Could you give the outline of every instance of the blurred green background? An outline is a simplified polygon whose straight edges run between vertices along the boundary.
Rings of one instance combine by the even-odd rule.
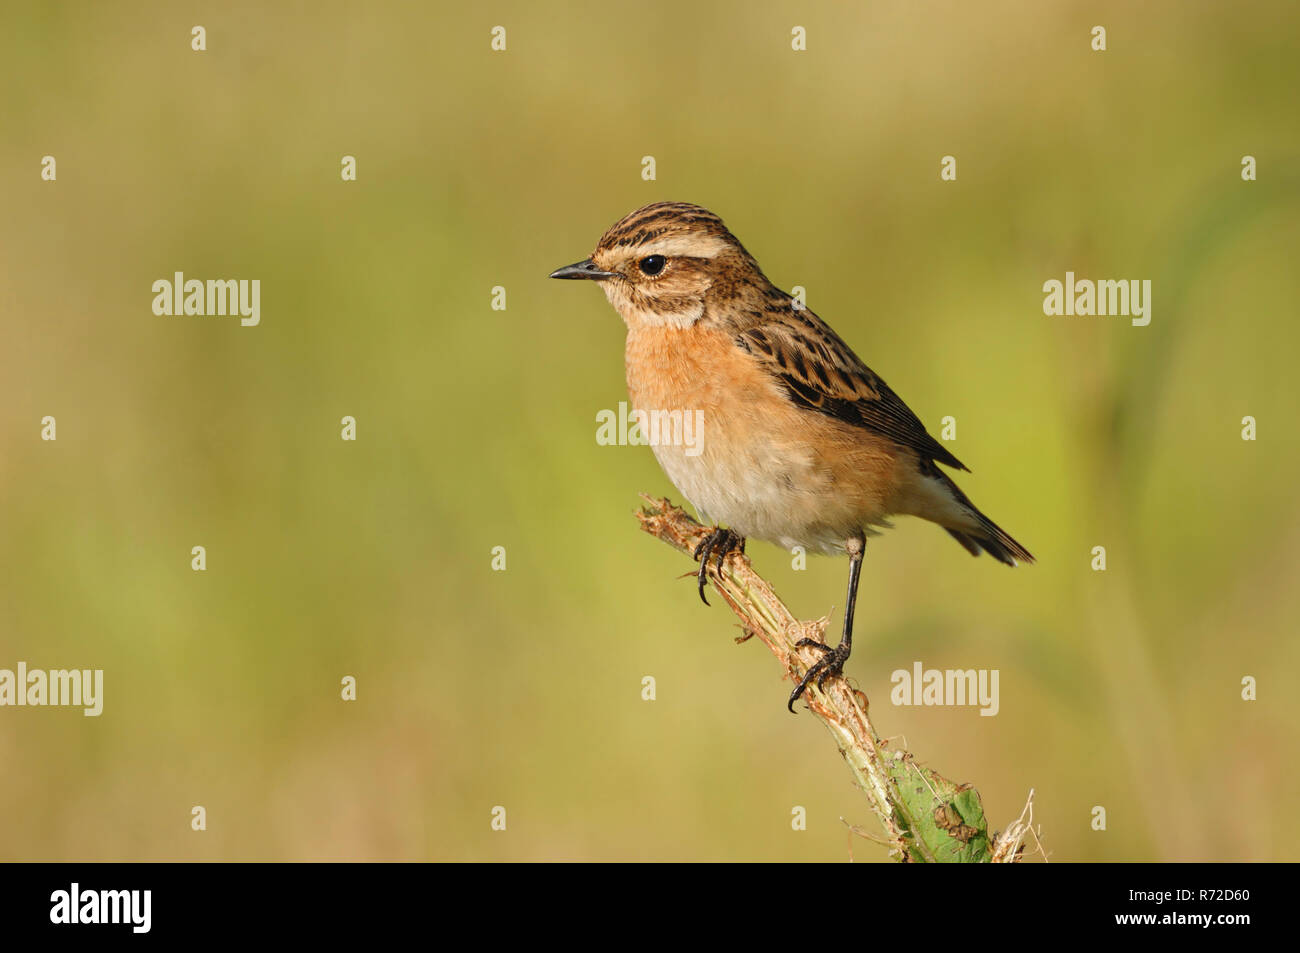
[[[756,640],[737,647],[728,610],[699,604],[682,557],[636,529],[637,491],[677,496],[646,448],[597,446],[595,413],[623,401],[622,323],[595,288],[545,280],[626,212],[656,199],[691,200],[719,212],[780,287],[806,286],[809,301],[935,431],[955,415],[965,491],[1040,558],[1015,572],[967,554],[935,527],[908,519],[868,546],[850,674],[872,699],[875,723],[943,775],[977,784],[994,828],[1018,816],[1029,788],[1052,860],[1293,859],[1300,838],[1297,433],[1300,13],[1294,3],[664,3],[641,5],[259,3],[7,4],[3,13],[0,266],[0,667],[104,668],[104,715],[65,709],[0,708],[0,859],[845,860],[845,820],[876,827],[818,721],[786,714],[779,667]],[[889,673],[919,660],[929,668],[999,668],[1001,713],[891,707]],[[1043,281],[1078,276],[1153,280],[1152,322],[1042,315]],[[172,276],[261,279],[262,321],[153,315],[151,282]],[[748,552],[800,616],[840,616],[846,561],[817,557],[795,572],[788,553],[757,542]],[[857,860],[884,860],[884,848],[858,840]],[[339,700],[342,676],[358,678],[358,701]],[[1108,28],[1106,53],[1089,49],[1093,24]],[[1259,678],[1259,701],[1240,700],[1244,675]],[[945,154],[958,158],[957,182],[938,179]],[[357,417],[357,442],[340,440],[341,416]],[[1240,180],[1245,154],[1258,157],[1259,181]],[[207,831],[190,831],[191,806],[207,808]],[[57,442],[40,440],[42,416],[57,417]],[[192,546],[207,547],[207,572],[190,570]],[[207,28],[207,52],[190,50],[193,25]],[[57,182],[39,178],[45,154],[57,157]],[[340,181],[340,158],[351,154],[359,180]],[[507,51],[489,49],[494,25],[507,27]],[[641,180],[641,156],[657,158],[657,181]],[[642,676],[657,678],[658,700],[641,701]],[[807,51],[791,51],[792,26],[807,28]],[[489,829],[493,806],[507,808],[507,831]],[[808,809],[808,830],[791,830],[792,806]],[[1257,442],[1239,437],[1246,414],[1258,418]],[[1108,571],[1090,570],[1095,545],[1107,547]],[[1094,805],[1107,808],[1107,831],[1089,829]],[[507,288],[507,311],[490,309],[492,287]],[[506,547],[507,571],[491,571],[492,547]]]

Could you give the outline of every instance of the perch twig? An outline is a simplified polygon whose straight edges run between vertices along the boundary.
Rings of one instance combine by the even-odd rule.
[[[911,754],[879,738],[870,721],[866,695],[852,688],[843,677],[832,677],[821,689],[812,681],[804,695],[809,709],[827,726],[858,787],[864,791],[896,859],[915,862],[1017,862],[1021,857],[1025,836],[1034,835],[1031,816],[1032,794],[1023,814],[1002,835],[989,836],[979,795],[971,786],[954,784],[916,761]],[[796,619],[744,555],[735,552],[725,559],[721,573],[712,558],[706,572],[713,586],[740,619],[746,637],[757,634],[796,683],[806,669],[821,657],[814,649],[795,645],[802,637],[823,641],[827,620],[803,621]],[[643,530],[690,556],[709,530],[668,500],[642,496],[648,505],[637,514]]]

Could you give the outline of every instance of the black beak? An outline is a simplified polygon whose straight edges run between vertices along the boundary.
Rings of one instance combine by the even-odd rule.
[[[590,258],[582,261],[560,268],[551,273],[549,277],[555,279],[570,279],[604,280],[615,276],[615,273],[607,272],[599,270]]]

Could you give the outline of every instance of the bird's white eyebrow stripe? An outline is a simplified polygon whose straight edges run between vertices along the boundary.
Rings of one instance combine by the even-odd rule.
[[[702,258],[714,258],[728,248],[728,243],[720,237],[709,235],[679,235],[656,238],[637,246],[635,250],[637,256],[642,257],[654,254],[659,254],[669,257],[680,256]]]

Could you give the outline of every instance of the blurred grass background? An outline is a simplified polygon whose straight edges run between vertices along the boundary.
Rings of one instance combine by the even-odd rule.
[[[6,114],[0,144],[0,494],[0,666],[104,668],[105,710],[0,709],[0,859],[92,859],[845,859],[847,820],[873,825],[822,727],[783,710],[788,686],[757,642],[736,647],[731,614],[699,605],[681,558],[635,529],[638,490],[677,496],[646,448],[597,446],[595,413],[624,399],[621,322],[594,288],[545,280],[549,270],[585,256],[609,223],[650,200],[692,200],[719,212],[780,287],[795,286],[937,433],[941,416],[956,416],[965,490],[1041,560],[1016,572],[968,556],[937,528],[908,520],[868,547],[851,674],[874,701],[873,718],[942,774],[977,784],[994,827],[1016,817],[1029,787],[1054,860],[1293,859],[1300,834],[1298,781],[1296,387],[1300,16],[1294,3],[697,4],[666,0],[653,6],[495,4],[489,11],[410,3],[6,4],[0,54]],[[1001,714],[889,706],[889,674],[918,660],[930,668],[1000,668]],[[1043,316],[1041,284],[1070,269],[1081,277],[1152,279],[1153,322]],[[153,316],[151,282],[180,270],[189,277],[261,279],[263,320]],[[796,573],[786,552],[755,543],[749,553],[800,615],[839,614],[846,564],[818,557]],[[1260,678],[1260,701],[1240,701],[1242,676]],[[1259,158],[1259,182],[1240,181],[1242,155]],[[339,181],[342,155],[357,156],[358,182]],[[342,675],[358,677],[358,701],[339,701]],[[944,154],[958,157],[958,181],[938,181]],[[343,414],[358,418],[357,443],[338,439]],[[1090,51],[1092,25],[1107,26],[1109,51]],[[207,546],[208,571],[190,571],[191,546]],[[1259,441],[1239,439],[1244,414],[1259,419]],[[45,414],[58,418],[58,442],[38,439]],[[1094,545],[1107,546],[1109,571],[1089,570]],[[488,49],[494,25],[507,27],[508,52]],[[508,831],[489,830],[492,806],[507,807]],[[641,156],[656,156],[658,181],[640,180]],[[207,52],[190,51],[192,25],[207,28]],[[807,27],[808,51],[790,51],[793,25]],[[792,806],[808,808],[808,831],[790,830]],[[58,181],[40,181],[44,154],[57,157]],[[1093,805],[1108,809],[1107,832],[1089,829]],[[208,830],[189,830],[194,804],[208,809]],[[491,572],[491,547],[506,546],[508,570]],[[507,288],[508,310],[489,309],[494,285]],[[645,674],[657,677],[658,700],[640,700]],[[859,842],[856,858],[883,860],[884,849]]]

